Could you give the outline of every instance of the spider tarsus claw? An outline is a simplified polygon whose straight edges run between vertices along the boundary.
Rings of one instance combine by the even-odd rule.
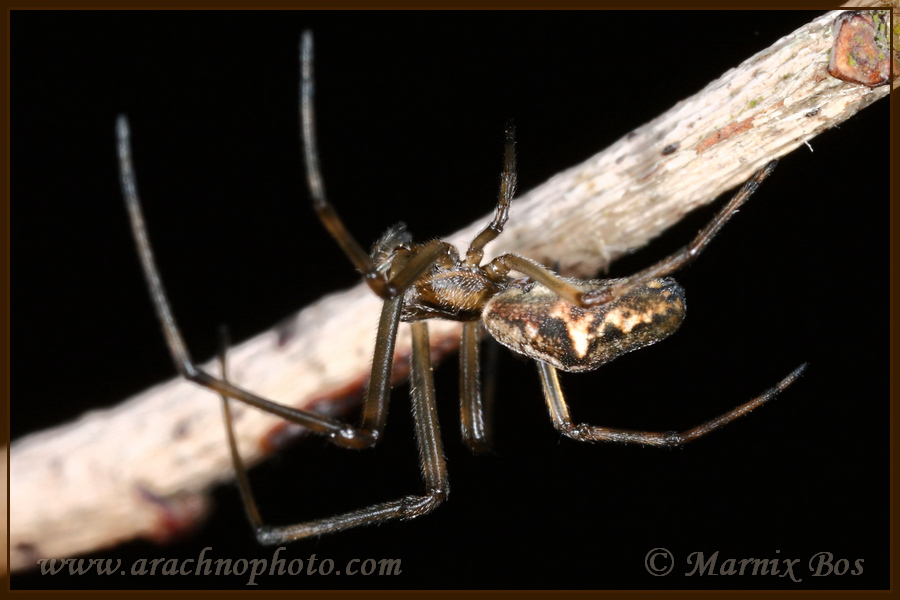
[[[810,363],[804,362],[796,368],[775,387],[774,389],[776,393],[780,393],[795,382],[803,373]]]
[[[256,529],[256,535],[258,542],[262,545],[275,545],[284,541],[283,536],[275,532],[272,527],[264,526]]]

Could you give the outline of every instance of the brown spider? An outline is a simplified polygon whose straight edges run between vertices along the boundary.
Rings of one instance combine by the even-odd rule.
[[[773,160],[753,176],[689,245],[653,266],[624,279],[582,280],[561,277],[538,263],[515,254],[504,254],[482,265],[484,246],[500,235],[507,220],[516,185],[515,134],[512,125],[506,128],[505,157],[498,202],[492,221],[471,242],[463,258],[454,247],[438,239],[416,245],[402,224],[390,229],[368,254],[348,231],[325,195],[316,150],[313,113],[312,36],[306,31],[301,41],[301,131],[308,182],[317,216],[373,290],[384,302],[376,339],[373,363],[361,425],[356,427],[334,418],[284,406],[235,386],[226,379],[224,350],[220,353],[223,375],[220,379],[201,370],[192,361],[170,309],[150,248],[136,189],[127,120],[120,116],[117,122],[118,149],[123,191],[144,273],[176,367],[185,378],[222,395],[229,442],[243,504],[260,543],[275,544],[397,518],[411,518],[430,512],[448,496],[449,486],[436,412],[427,320],[437,318],[462,322],[460,361],[462,437],[474,452],[485,448],[487,438],[479,374],[479,321],[498,342],[536,361],[546,402],[555,428],[577,441],[608,441],[675,447],[696,439],[759,407],[795,381],[806,366],[801,365],[773,388],[721,416],[681,433],[632,431],[572,423],[557,377],[557,368],[570,372],[591,371],[622,355],[657,342],[672,334],[681,324],[685,311],[683,290],[669,275],[694,259],[776,166]],[[235,441],[228,398],[232,398],[301,425],[345,448],[366,448],[376,445],[384,428],[391,389],[391,370],[399,321],[410,322],[412,334],[411,387],[413,417],[426,492],[327,518],[285,526],[265,526],[257,509]],[[526,278],[509,277],[514,270]]]

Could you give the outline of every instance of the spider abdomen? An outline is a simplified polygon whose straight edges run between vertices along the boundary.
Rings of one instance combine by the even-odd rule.
[[[671,335],[680,326],[685,314],[684,290],[673,278],[650,280],[610,303],[599,306],[582,308],[564,300],[545,286],[533,282],[512,286],[494,296],[487,304],[482,316],[486,327],[492,336],[513,351],[547,363],[563,371],[576,372],[592,370],[624,354],[653,344]],[[609,287],[615,280],[586,281],[575,279],[565,280],[583,291]]]

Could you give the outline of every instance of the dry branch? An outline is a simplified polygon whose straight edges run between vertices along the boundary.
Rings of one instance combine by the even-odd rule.
[[[695,208],[709,202],[741,182],[771,158],[784,155],[888,94],[889,86],[873,88],[837,80],[826,73],[836,11],[820,17],[751,58],[650,123],[641,126],[596,156],[558,175],[515,201],[515,215],[503,236],[489,247],[487,259],[504,252],[517,252],[549,265],[562,256],[561,271],[568,275],[593,276],[619,256],[640,247]],[[10,567],[14,570],[32,566],[36,557],[65,557],[105,547],[140,536],[161,538],[204,514],[209,487],[233,477],[219,403],[213,394],[178,378],[147,390],[112,409],[87,413],[76,422],[19,439],[10,449]],[[336,413],[357,400],[367,378],[379,301],[361,284],[351,290],[327,296],[276,327],[230,350],[233,381],[262,395],[294,407]],[[234,403],[240,447],[248,465],[258,463],[278,447],[287,430],[277,419]],[[457,324],[437,322],[431,331],[435,354],[446,354],[456,349]],[[404,378],[409,346],[408,332],[403,327],[398,341],[396,379]],[[447,239],[463,247],[486,222],[486,217]],[[39,499],[54,498],[52,505]]]

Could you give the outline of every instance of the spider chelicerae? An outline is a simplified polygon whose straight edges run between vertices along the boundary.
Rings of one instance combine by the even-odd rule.
[[[185,378],[222,395],[229,445],[244,506],[261,544],[276,544],[398,518],[407,519],[429,513],[448,496],[449,486],[436,409],[427,320],[437,318],[461,322],[460,396],[462,437],[476,453],[488,446],[479,370],[479,345],[481,325],[501,344],[536,361],[548,410],[555,429],[575,440],[592,442],[605,441],[675,447],[699,438],[768,402],[797,379],[806,365],[801,365],[772,389],[718,417],[683,432],[630,431],[572,422],[556,373],[591,371],[622,355],[660,341],[678,329],[685,315],[684,291],[669,275],[694,260],[776,166],[773,160],[753,175],[690,244],[658,263],[624,279],[584,280],[562,277],[533,260],[506,253],[482,265],[486,245],[502,233],[516,188],[515,131],[511,124],[506,127],[505,156],[497,205],[491,222],[471,241],[463,257],[452,245],[437,239],[417,245],[403,225],[394,226],[366,253],[346,228],[324,193],[315,140],[313,106],[312,35],[306,31],[301,40],[301,133],[307,177],[315,211],[323,224],[383,303],[361,425],[354,426],[338,419],[278,404],[231,384],[227,378],[224,345],[220,357],[223,376],[218,378],[195,366],[174,319],[150,247],[139,202],[131,156],[129,126],[124,116],[116,121],[122,186],[136,244],[155,308],[176,367]],[[411,383],[412,408],[425,490],[424,495],[412,495],[340,515],[286,526],[263,525],[235,440],[228,398],[238,400],[325,436],[338,446],[357,449],[375,446],[384,430],[391,389],[391,372],[399,322],[409,322],[412,334]],[[513,271],[525,277],[510,277]]]

